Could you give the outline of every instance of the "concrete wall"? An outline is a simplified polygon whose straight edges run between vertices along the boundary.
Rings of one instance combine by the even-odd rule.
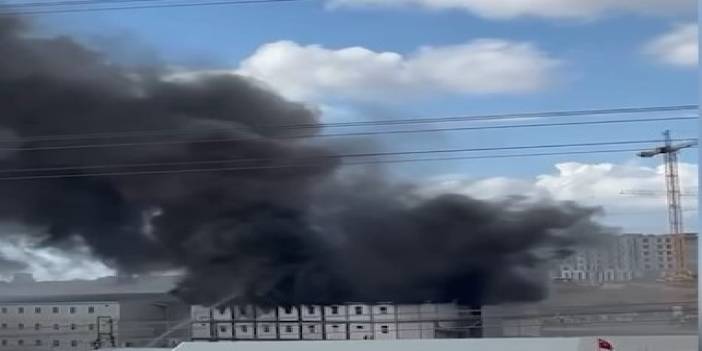
[[[243,342],[229,343],[225,342],[211,343],[183,343],[173,351],[325,351],[331,350],[338,351],[394,351],[398,350],[409,351],[464,351],[469,350],[492,351],[543,351],[547,350],[570,351],[591,351],[595,350],[596,337],[585,338],[516,338],[494,339],[460,339],[430,340],[361,340],[339,341],[320,341],[311,343],[306,341],[274,342]],[[698,351],[698,336],[659,336],[637,337],[616,337],[602,337],[612,343],[616,351],[637,351],[641,350],[660,351]]]

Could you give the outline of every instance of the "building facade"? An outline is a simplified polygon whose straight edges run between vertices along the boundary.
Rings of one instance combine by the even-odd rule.
[[[36,282],[20,279],[19,282],[4,283],[0,290],[0,351],[48,350],[59,351],[75,351],[92,350],[96,347],[145,346],[176,325],[177,321],[189,317],[189,306],[164,293],[130,293],[123,283],[116,285],[107,284],[103,288],[97,289],[94,282],[81,281],[74,284],[70,282]],[[185,326],[159,341],[158,346],[174,346],[190,337],[190,326]],[[70,290],[75,284],[90,293],[79,293],[78,289]],[[61,286],[61,294],[46,288]],[[124,289],[118,293],[104,294],[108,291],[120,290]]]
[[[98,301],[86,302],[75,301],[65,302],[0,303],[0,350],[92,350],[98,341],[107,345],[111,343],[110,337],[117,338],[119,334],[117,322],[120,318],[119,304],[113,301]],[[105,336],[101,341],[100,336]]]
[[[698,260],[697,239],[697,233],[689,233],[683,235],[685,242],[685,252],[684,257],[677,257],[673,248],[675,237],[669,234],[662,235],[642,234],[624,234],[613,239],[605,245],[578,250],[572,255],[558,264],[552,275],[555,279],[596,282],[628,281],[635,279],[655,279],[665,273],[674,271],[678,260],[684,260],[686,267],[696,273]]]
[[[454,304],[421,304],[409,305],[386,303],[370,304],[351,303],[338,305],[309,305],[266,308],[242,305],[214,308],[193,305],[191,309],[192,331],[192,340],[330,340],[408,339],[440,338],[455,337],[481,337],[481,318],[480,309],[472,309]]]

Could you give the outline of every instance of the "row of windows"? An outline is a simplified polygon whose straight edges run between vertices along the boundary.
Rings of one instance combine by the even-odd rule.
[[[37,323],[33,325],[35,330],[39,330],[43,328],[48,328],[50,327],[45,327],[40,324],[41,323]],[[25,329],[25,324],[23,323],[18,323],[17,328],[21,330]],[[8,329],[8,324],[6,323],[1,323],[0,325],[0,329]],[[55,330],[60,330],[61,325],[57,324],[53,324],[52,328]],[[72,330],[76,330],[77,329],[77,325],[75,324],[71,324],[67,326]],[[88,324],[87,326],[89,330],[94,330],[95,326],[94,324]]]
[[[665,238],[665,242],[671,242],[671,238],[670,237],[664,238],[659,238],[661,237],[657,238],[658,243],[659,242],[662,242]],[[649,242],[649,238],[643,238],[642,241],[645,242]]]
[[[10,344],[7,339],[3,339],[0,341],[0,345],[4,347],[7,346],[15,346],[13,345],[8,345]],[[53,347],[57,347],[61,346],[60,340],[53,340],[51,344]],[[36,339],[35,341],[34,339],[34,345],[37,346],[42,346],[44,342],[40,339]],[[18,339],[16,342],[18,346],[22,346],[27,345],[23,339]],[[69,344],[73,347],[77,347],[79,343],[78,342],[77,340],[71,340]]]
[[[268,325],[263,325],[261,330],[265,333],[270,333],[272,328]],[[389,329],[388,325],[381,325],[381,333],[386,334],[388,333]],[[248,325],[243,325],[239,327],[242,333],[248,333],[249,329]],[[316,325],[308,325],[307,328],[310,333],[316,333]],[[284,327],[284,332],[289,333],[293,333],[293,327],[288,325]],[[220,326],[219,330],[223,333],[226,333],[228,329],[226,326]],[[339,325],[331,325],[335,330],[339,328]],[[355,329],[362,329],[365,327],[358,325]]]
[[[354,311],[355,315],[360,315],[364,314],[362,306],[355,306]],[[330,306],[331,314],[339,315],[339,306]],[[384,306],[379,307],[379,311],[382,315],[388,313],[388,307]],[[239,315],[246,315],[248,310],[242,305],[239,309]],[[307,309],[308,314],[315,314],[315,306],[308,306]],[[292,314],[292,307],[289,306],[284,308],[284,314]]]
[[[25,312],[25,308],[23,307],[17,307],[17,310],[16,310],[18,314],[24,314]],[[8,312],[8,307],[1,307],[0,309],[0,313],[5,314],[9,313]],[[34,310],[34,314],[38,314],[42,313],[42,308],[40,307],[35,307]],[[87,309],[88,313],[95,313],[95,307],[90,305]],[[78,311],[76,307],[69,307],[69,313],[74,314]],[[59,307],[52,307],[52,313],[57,314],[59,313],[60,309]]]

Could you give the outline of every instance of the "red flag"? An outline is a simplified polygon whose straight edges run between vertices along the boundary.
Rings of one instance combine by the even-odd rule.
[[[608,350],[613,351],[614,349],[611,343],[607,341],[602,339],[598,339],[598,346],[599,350]]]

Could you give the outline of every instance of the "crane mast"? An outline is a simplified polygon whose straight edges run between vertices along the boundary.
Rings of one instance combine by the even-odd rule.
[[[681,149],[695,146],[697,142],[688,142],[674,145],[671,136],[670,131],[668,129],[663,133],[664,137],[664,145],[655,149],[640,152],[637,156],[649,158],[662,155],[664,159],[666,192],[667,196],[667,204],[670,234],[673,234],[673,247],[676,259],[675,262],[675,272],[677,276],[685,275],[689,272],[686,265],[686,249],[684,239],[683,211],[682,206],[679,175],[678,168],[678,155]]]

